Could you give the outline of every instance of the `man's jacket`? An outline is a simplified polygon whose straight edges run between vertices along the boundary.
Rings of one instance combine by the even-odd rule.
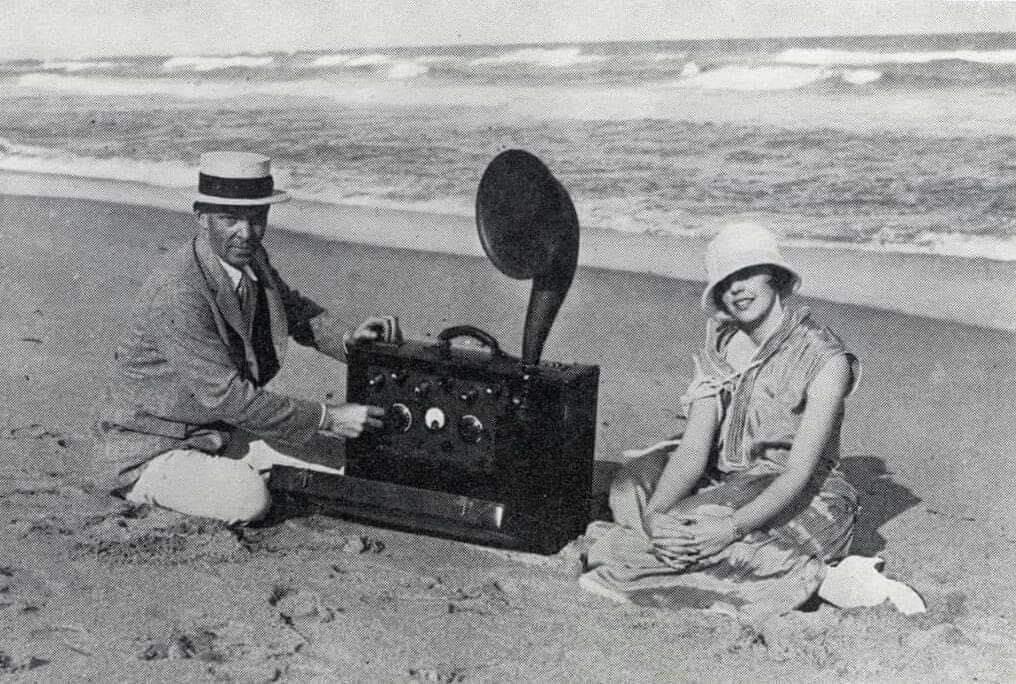
[[[115,354],[114,373],[100,428],[105,438],[98,455],[99,464],[114,480],[101,479],[111,486],[127,486],[140,475],[141,466],[160,453],[176,448],[193,448],[212,453],[221,452],[236,427],[264,438],[305,445],[317,431],[322,411],[321,404],[291,397],[263,389],[270,377],[259,377],[252,333],[243,325],[240,303],[232,283],[202,232],[171,255],[144,285],[122,341]],[[272,346],[281,365],[289,338],[344,361],[341,336],[346,326],[316,304],[288,287],[271,266],[262,248],[250,264],[263,288],[269,314]]]

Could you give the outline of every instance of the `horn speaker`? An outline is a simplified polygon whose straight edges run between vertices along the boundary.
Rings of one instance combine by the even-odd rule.
[[[491,161],[481,178],[476,199],[476,219],[481,244],[490,261],[504,274],[515,279],[532,279],[533,283],[525,320],[521,358],[525,364],[538,365],[549,332],[573,280],[577,262],[579,245],[579,224],[574,206],[566,190],[538,158],[523,150],[512,149],[502,152]]]

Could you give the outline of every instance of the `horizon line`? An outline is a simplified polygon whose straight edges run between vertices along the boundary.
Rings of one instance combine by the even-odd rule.
[[[361,45],[353,47],[323,47],[291,50],[275,49],[255,52],[249,51],[185,53],[175,54],[160,52],[142,53],[100,54],[71,57],[18,57],[0,58],[0,65],[24,62],[72,61],[126,58],[194,57],[257,56],[309,54],[332,52],[354,52],[389,49],[397,50],[484,47],[508,47],[587,45],[602,45],[628,43],[704,42],[727,41],[752,41],[853,38],[901,38],[921,36],[955,36],[1016,35],[1016,31],[916,31],[909,32],[865,33],[823,33],[788,35],[740,36],[720,36],[685,38],[622,39],[519,42],[499,42],[485,43],[463,42],[457,43]]]

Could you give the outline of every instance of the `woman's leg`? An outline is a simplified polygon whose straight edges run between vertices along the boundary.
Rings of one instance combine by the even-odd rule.
[[[614,520],[617,524],[636,530],[643,529],[644,511],[668,461],[670,448],[662,448],[633,459],[623,464],[612,482],[609,500]]]
[[[166,452],[156,457],[146,465],[141,475],[126,496],[127,500],[136,503],[154,504],[190,515],[219,519],[229,523],[252,522],[264,516],[270,506],[270,495],[263,480],[256,471],[243,461],[216,456],[195,450],[182,449]]]

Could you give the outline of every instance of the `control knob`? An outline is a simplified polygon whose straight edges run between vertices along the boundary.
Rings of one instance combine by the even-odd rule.
[[[386,412],[384,420],[386,426],[389,431],[397,433],[402,432],[407,432],[411,427],[413,420],[412,412],[406,405],[399,403],[394,403]]]
[[[477,443],[482,439],[484,428],[480,419],[473,415],[468,414],[461,417],[458,424],[458,432],[462,440],[467,443]]]
[[[435,432],[442,430],[445,426],[446,422],[446,416],[443,410],[438,407],[432,407],[426,410],[424,417],[424,423],[428,430]]]

